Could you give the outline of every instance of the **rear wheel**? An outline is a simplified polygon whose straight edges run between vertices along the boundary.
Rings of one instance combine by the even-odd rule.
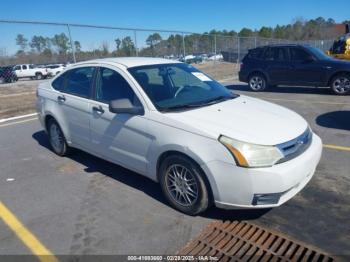
[[[35,76],[36,80],[41,80],[43,77],[44,76],[40,73],[36,73],[36,78]]]
[[[54,152],[58,155],[63,156],[67,154],[69,150],[69,148],[66,142],[66,140],[62,131],[60,127],[56,121],[54,119],[50,119],[47,126],[50,144]]]
[[[173,155],[166,158],[160,166],[160,184],[163,192],[169,203],[175,208],[184,213],[191,215],[195,215],[204,211],[208,208],[209,204],[208,190],[204,180],[202,171],[199,168],[192,160],[180,155]]]
[[[249,84],[250,89],[256,92],[261,91],[263,91],[266,87],[266,80],[264,76],[256,73],[257,74],[252,74],[249,78],[248,84]]]
[[[338,95],[345,95],[350,93],[350,75],[346,74],[339,74],[332,79],[331,84],[331,88],[334,93]]]

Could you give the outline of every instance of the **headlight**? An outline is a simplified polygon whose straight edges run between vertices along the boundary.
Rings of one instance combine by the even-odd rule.
[[[239,166],[246,167],[265,167],[273,165],[285,156],[282,153],[277,147],[273,146],[266,146],[247,143],[230,138],[223,135],[219,137],[219,141],[228,149],[233,156]]]

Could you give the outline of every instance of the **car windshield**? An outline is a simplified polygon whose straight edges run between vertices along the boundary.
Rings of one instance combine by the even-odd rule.
[[[219,83],[210,78],[206,75],[190,65],[181,63],[173,63],[171,64],[162,64],[133,67],[128,69],[132,76],[136,79],[158,110],[163,111],[167,111],[199,107],[221,102],[238,96],[233,94],[227,89]]]
[[[332,58],[330,57],[320,50],[320,49],[312,47],[308,47],[308,50],[310,50],[314,56],[317,56],[315,57],[321,60],[328,60]]]

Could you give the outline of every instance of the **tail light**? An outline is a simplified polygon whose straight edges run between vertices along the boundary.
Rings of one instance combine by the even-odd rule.
[[[242,70],[244,65],[243,63],[240,63],[240,70]]]

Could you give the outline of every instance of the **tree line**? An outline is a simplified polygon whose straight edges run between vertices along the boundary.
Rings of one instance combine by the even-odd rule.
[[[317,19],[305,20],[301,18],[295,19],[292,23],[285,25],[278,25],[274,27],[263,26],[259,29],[242,28],[239,32],[223,30],[213,30],[199,34],[185,34],[183,39],[183,34],[172,34],[164,38],[158,33],[152,33],[146,38],[145,45],[137,50],[133,37],[128,36],[114,39],[113,46],[106,42],[102,42],[101,46],[92,50],[83,49],[80,41],[75,41],[71,43],[69,37],[64,33],[56,34],[52,37],[47,37],[40,35],[35,35],[28,39],[22,34],[18,34],[15,40],[16,44],[19,48],[15,56],[19,60],[24,60],[31,63],[63,62],[72,60],[72,43],[78,60],[84,60],[94,58],[112,56],[133,56],[137,54],[141,56],[160,56],[173,55],[178,56],[182,55],[184,51],[188,54],[197,53],[213,53],[215,47],[218,52],[233,49],[237,47],[237,37],[241,37],[241,45],[249,46],[250,37],[283,39],[292,41],[307,40],[334,39],[339,36],[339,32],[335,30],[336,22],[330,18],[326,20],[322,17],[318,17]],[[350,21],[343,21],[342,24],[350,23]]]

